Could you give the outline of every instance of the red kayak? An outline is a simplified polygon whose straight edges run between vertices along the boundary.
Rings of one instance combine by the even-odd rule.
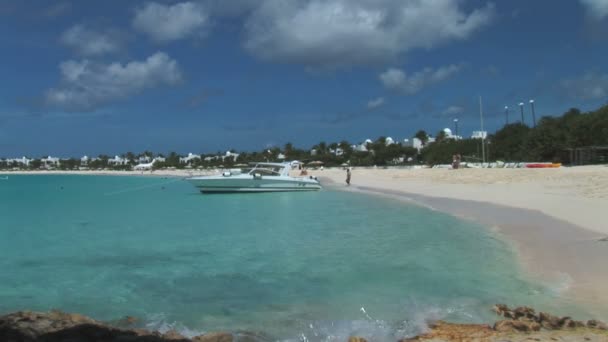
[[[526,164],[526,168],[556,168],[561,167],[561,163],[533,163],[529,164]]]

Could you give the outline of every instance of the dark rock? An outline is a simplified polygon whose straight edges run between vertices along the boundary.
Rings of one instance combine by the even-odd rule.
[[[123,330],[106,325],[82,315],[65,313],[58,311],[53,311],[46,313],[26,312],[18,312],[0,317],[0,342],[35,342],[39,341],[50,342],[75,342],[79,341],[104,342],[111,342],[115,341],[125,342],[129,341],[136,342],[162,342],[173,341],[185,342],[189,341],[181,336],[174,335],[165,337],[159,334],[140,329],[130,330]]]
[[[560,329],[561,328],[560,323],[560,318],[544,312],[540,312],[538,316],[538,321],[541,325],[544,328],[548,330]]]
[[[519,319],[524,318],[530,320],[537,321],[537,316],[536,318],[535,310],[529,307],[519,307],[513,310],[514,315],[516,319]]]
[[[608,330],[608,326],[604,323],[600,321],[596,320],[591,320],[587,321],[587,327],[595,329],[606,330]]]
[[[509,311],[509,309],[507,305],[503,304],[495,304],[492,309],[492,311],[496,313],[497,315],[502,316],[504,315],[504,312]]]
[[[571,317],[564,317],[559,320],[559,326],[562,328],[576,328],[585,327],[585,323],[571,319]]]
[[[192,337],[192,342],[233,342],[233,335],[229,333],[225,332],[219,332],[215,333],[211,333],[194,337],[193,339]]]

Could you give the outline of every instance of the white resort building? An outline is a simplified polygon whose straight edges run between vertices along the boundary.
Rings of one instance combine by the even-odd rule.
[[[421,140],[418,138],[414,137],[411,139],[404,139],[403,142],[403,146],[415,148],[419,153],[422,148],[423,148],[423,144]]]
[[[185,157],[180,157],[180,163],[184,164],[188,164],[188,165],[195,161],[196,159],[201,160],[201,157],[202,156],[191,153],[187,153],[189,154]]]
[[[7,166],[16,165],[25,166],[29,166],[31,161],[33,161],[33,159],[26,158],[24,155],[22,158],[13,158],[1,160],[0,161],[1,164],[5,164]]]
[[[116,166],[127,165],[128,165],[130,161],[126,158],[122,158],[118,156],[113,157],[115,158],[109,159],[108,160],[108,165]]]
[[[487,131],[473,131],[471,137],[471,139],[486,139],[487,137]]]
[[[44,168],[51,168],[58,167],[60,164],[60,159],[56,157],[53,157],[49,156],[45,158],[43,158],[41,159],[41,163]]]

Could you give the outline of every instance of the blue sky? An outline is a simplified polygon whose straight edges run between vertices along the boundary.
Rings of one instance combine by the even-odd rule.
[[[512,120],[519,118],[518,102],[526,101],[526,120],[531,123],[528,99],[535,99],[537,116],[561,114],[573,106],[588,111],[608,102],[608,0],[529,1],[433,0],[293,0],[89,1],[2,0],[0,8],[0,156],[73,156],[148,150],[210,153],[231,148],[251,151],[288,142],[306,148],[317,142],[347,140],[354,143],[384,135],[399,140],[410,137],[420,128],[433,134],[445,127],[453,127],[453,118],[458,118],[462,135],[479,129],[478,95],[483,96],[486,127],[492,132],[504,124],[504,105],[509,106]]]

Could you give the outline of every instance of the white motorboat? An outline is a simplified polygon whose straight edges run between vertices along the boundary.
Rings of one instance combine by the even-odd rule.
[[[294,177],[289,175],[291,168],[291,163],[257,163],[249,172],[243,173],[231,171],[226,171],[219,175],[191,177],[186,180],[195,186],[203,193],[255,192],[276,192],[299,191],[312,191],[322,189],[320,182],[314,177]]]

